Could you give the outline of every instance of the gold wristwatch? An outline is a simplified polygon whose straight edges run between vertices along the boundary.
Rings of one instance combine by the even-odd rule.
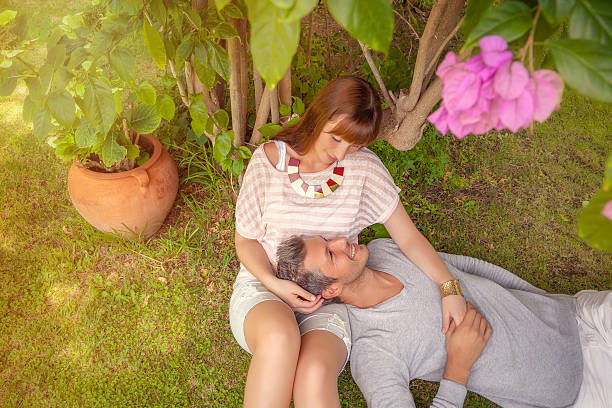
[[[442,299],[443,298],[450,295],[459,295],[463,296],[459,280],[456,279],[445,282],[444,282],[439,286]]]

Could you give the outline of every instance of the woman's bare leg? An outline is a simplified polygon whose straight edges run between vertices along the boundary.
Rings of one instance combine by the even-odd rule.
[[[244,328],[246,340],[250,350],[253,353],[248,372],[244,398],[244,406],[250,408],[254,407],[273,408],[277,407],[287,408],[290,404],[296,366],[301,342],[299,330],[293,313],[286,305],[278,301],[271,300],[260,303],[250,310],[245,319]]]
[[[293,392],[295,408],[307,407],[334,408],[340,407],[337,381],[338,375],[347,358],[347,351],[345,343],[335,335],[330,332],[322,330],[315,330],[304,334],[302,338]]]

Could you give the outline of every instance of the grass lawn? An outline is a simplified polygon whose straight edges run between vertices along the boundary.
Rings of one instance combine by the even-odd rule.
[[[58,161],[49,147],[37,141],[20,116],[25,89],[22,85],[14,96],[0,100],[0,248],[0,407],[122,407],[187,406],[240,407],[249,358],[233,339],[228,322],[228,303],[238,264],[233,245],[234,222],[233,215],[237,186],[215,168],[210,151],[180,141],[169,147],[182,175],[179,197],[161,232],[148,241],[126,241],[94,231],[72,207],[66,187],[67,165]],[[417,225],[438,250],[478,257],[506,268],[534,284],[552,292],[572,293],[585,288],[606,289],[612,287],[612,255],[590,248],[577,237],[577,221],[582,205],[601,185],[605,159],[612,149],[612,106],[589,101],[568,90],[559,111],[546,123],[536,125],[532,133],[468,136],[462,141],[439,135],[430,128],[414,150],[399,153],[380,141],[373,146],[402,188],[402,199]],[[348,370],[341,375],[339,386],[343,407],[365,407],[365,403]],[[436,386],[417,380],[412,387],[418,406],[426,406],[434,396]],[[0,1],[0,8],[33,9],[37,2]],[[55,16],[65,12],[66,1],[45,2],[45,10]],[[488,407],[494,404],[470,393],[467,406]],[[365,242],[377,233],[368,229],[361,235]],[[160,134],[169,140],[168,129]]]

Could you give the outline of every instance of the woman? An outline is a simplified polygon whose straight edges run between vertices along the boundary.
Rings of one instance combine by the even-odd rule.
[[[414,226],[399,200],[398,190],[381,161],[370,151],[363,148],[374,141],[379,131],[382,115],[379,99],[373,87],[362,79],[348,76],[335,79],[321,90],[298,123],[279,132],[274,141],[261,146],[254,152],[246,172],[236,207],[236,249],[241,265],[230,303],[230,321],[235,338],[242,347],[252,354],[243,403],[248,407],[288,407],[293,394],[295,406],[338,407],[337,377],[349,358],[351,337],[345,305],[322,305],[323,299],[313,296],[292,282],[276,278],[274,271],[277,244],[292,235],[321,235],[328,239],[346,235],[353,243],[362,229],[375,223],[383,223],[402,251],[432,279],[439,284],[454,280],[433,248]],[[443,297],[443,331],[447,330],[451,317],[459,324],[465,313],[465,301],[461,295]]]

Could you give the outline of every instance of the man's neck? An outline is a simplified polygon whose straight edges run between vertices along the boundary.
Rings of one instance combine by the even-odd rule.
[[[394,276],[383,272],[371,269],[366,267],[363,273],[358,280],[346,286],[342,292],[340,299],[343,303],[349,304],[361,308],[367,308],[372,307],[398,294],[404,287],[402,283]]]

